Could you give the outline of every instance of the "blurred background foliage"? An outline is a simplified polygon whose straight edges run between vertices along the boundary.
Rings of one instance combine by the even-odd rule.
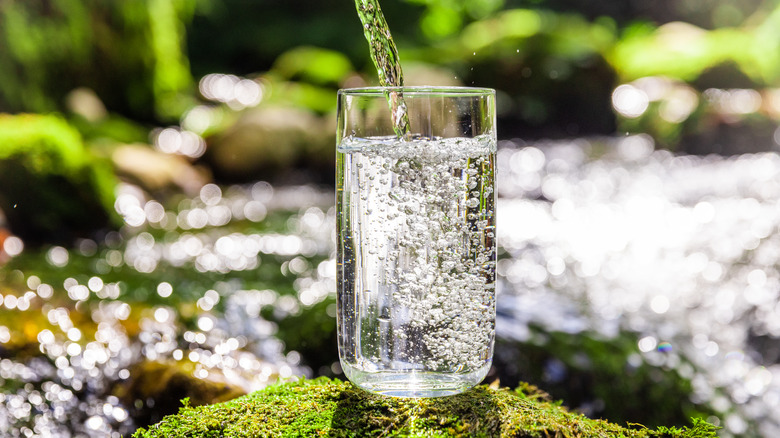
[[[602,2],[598,4],[571,0],[409,0],[388,2],[382,5],[397,41],[409,83],[455,83],[491,86],[499,90],[500,117],[505,137],[562,137],[632,131],[651,132],[665,147],[676,148],[684,136],[711,122],[719,108],[700,94],[710,88],[738,88],[769,89],[776,84],[780,70],[780,14],[774,1],[718,1]],[[0,110],[8,112],[60,112],[79,115],[77,90],[88,88],[106,108],[105,116],[92,115],[91,124],[77,124],[88,139],[102,134],[122,141],[145,140],[133,123],[147,127],[177,123],[191,109],[205,100],[197,81],[209,74],[222,72],[249,78],[269,87],[260,105],[293,105],[317,115],[333,114],[335,103],[331,92],[340,87],[376,82],[351,1],[222,1],[199,0],[106,2],[78,0],[3,1],[1,7],[0,60]],[[670,122],[652,109],[638,115],[614,110],[610,97],[616,85],[648,77],[660,77],[687,85],[697,94],[694,108],[677,112]],[[653,103],[670,106],[666,96],[653,96]],[[776,117],[775,98],[763,116]]]
[[[142,120],[167,119],[176,118],[193,100],[192,78],[184,48],[185,24],[190,21],[195,9],[193,1],[134,1],[118,3],[95,1],[64,0],[60,1],[7,1],[2,3],[2,34],[0,44],[4,49],[0,54],[0,78],[3,82],[1,106],[3,110],[17,112],[25,111],[44,112],[64,109],[66,94],[81,86],[87,86],[93,89],[112,111]]]
[[[202,189],[212,182],[225,188],[225,204],[236,185],[268,180],[275,185],[332,184],[336,89],[377,83],[352,0],[124,0],[0,0],[0,181],[0,250],[8,236],[20,236],[27,248],[23,255],[0,253],[0,293],[25,296],[24,272],[54,284],[61,304],[86,313],[103,308],[98,298],[78,307],[62,283],[91,281],[88,272],[122,284],[122,300],[132,305],[138,320],[163,305],[175,308],[186,330],[195,330],[204,284],[221,291],[274,289],[279,296],[294,296],[290,284],[304,274],[315,276],[329,255],[324,249],[297,257],[268,251],[259,270],[207,272],[184,262],[147,272],[128,262],[107,268],[99,263],[119,250],[128,251],[139,236],[170,242],[191,238],[188,222],[140,229],[120,193],[130,185],[141,200],[182,216],[208,203]],[[524,141],[649,133],[656,147],[699,154],[732,154],[773,150],[780,139],[780,5],[769,0],[620,0],[596,2],[580,0],[386,0],[381,4],[399,49],[407,85],[468,85],[492,87],[498,92],[499,139]],[[511,385],[520,379],[536,382],[587,413],[652,425],[684,423],[690,415],[710,415],[711,407],[676,401],[690,391],[691,382],[679,374],[643,363],[630,369],[631,379],[614,382],[626,372],[626,358],[636,354],[636,335],[624,332],[607,344],[594,334],[547,333],[542,329],[530,343],[503,339],[495,357],[498,368],[492,375]],[[292,311],[267,306],[257,315],[273,323],[286,352],[303,355],[298,361],[315,374],[337,374],[331,296]],[[240,218],[212,227],[215,232],[258,234],[297,232],[304,211],[264,212],[241,211]],[[132,403],[150,396],[138,387],[111,389],[94,390],[128,397],[139,426],[176,408]],[[14,330],[21,344],[6,341],[1,357],[35,355],[36,329]],[[69,270],[62,271],[53,243],[73,249]],[[178,290],[174,301],[159,299],[153,288],[168,281]],[[20,328],[20,314],[3,313],[0,324]],[[83,333],[96,333],[98,321],[76,320]],[[138,324],[124,322],[128,337],[142,336]],[[239,285],[226,287],[225,272]],[[638,393],[641,401],[625,402]]]

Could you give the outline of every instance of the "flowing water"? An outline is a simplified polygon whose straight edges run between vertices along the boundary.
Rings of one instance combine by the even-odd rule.
[[[780,331],[780,153],[764,153],[727,158],[679,156],[647,147],[645,156],[636,152],[644,137],[619,137],[606,144],[582,139],[547,144],[500,141],[497,158],[497,215],[502,224],[497,269],[497,338],[525,340],[583,368],[602,361],[563,350],[551,340],[567,335],[576,346],[598,338],[605,346],[633,339],[635,348],[611,384],[651,370],[654,379],[677,373],[692,382],[690,399],[698,406],[717,405],[721,436],[780,436],[780,356],[776,353]],[[3,436],[25,436],[25,431],[56,437],[127,437],[138,424],[133,399],[127,404],[100,389],[132,380],[130,369],[140,351],[144,360],[172,360],[216,375],[220,370],[254,379],[248,389],[274,381],[277,375],[321,375],[328,369],[300,369],[307,357],[280,343],[273,319],[298,318],[286,330],[317,322],[325,307],[335,320],[336,268],[334,241],[336,214],[330,209],[332,190],[290,190],[259,184],[247,189],[222,187],[223,195],[215,198],[213,186],[204,187],[203,195],[163,209],[155,200],[133,202],[124,195],[117,210],[130,221],[136,211],[145,212],[143,224],[125,227],[122,238],[68,248],[54,247],[39,257],[28,247],[0,266],[3,303],[0,313],[0,423]],[[299,213],[277,217],[274,212],[281,208]],[[599,159],[589,155],[592,150],[609,152]],[[24,355],[13,352],[28,338]],[[574,364],[562,370],[576,377]],[[6,239],[5,250],[12,249],[14,239]],[[187,225],[187,229],[167,229],[175,224]],[[659,388],[656,382],[642,391]]]
[[[356,0],[356,7],[364,29],[364,33],[369,44],[371,57],[377,69],[379,80],[379,84],[383,87],[403,87],[403,75],[397,50],[386,21],[377,0]],[[394,131],[399,138],[405,138],[409,133],[409,121],[406,108],[401,91],[387,91],[387,99],[391,109]]]

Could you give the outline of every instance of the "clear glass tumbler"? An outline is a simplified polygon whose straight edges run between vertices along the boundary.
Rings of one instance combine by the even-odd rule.
[[[338,98],[337,161],[337,222],[338,332],[340,361],[347,378],[362,389],[381,394],[404,397],[433,397],[460,393],[482,381],[491,366],[495,331],[495,269],[496,265],[494,168],[496,148],[495,93],[492,89],[459,87],[408,87],[400,88],[360,88],[339,90]],[[410,133],[401,140],[394,132],[388,96],[402,97],[408,112]]]

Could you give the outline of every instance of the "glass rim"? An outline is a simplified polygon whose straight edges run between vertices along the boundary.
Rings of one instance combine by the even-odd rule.
[[[453,86],[409,86],[395,87],[372,86],[370,87],[361,87],[338,89],[338,96],[346,95],[353,96],[378,97],[386,98],[386,92],[391,92],[395,91],[411,97],[423,95],[433,95],[446,96],[465,97],[484,96],[488,95],[495,96],[495,89],[483,87]]]

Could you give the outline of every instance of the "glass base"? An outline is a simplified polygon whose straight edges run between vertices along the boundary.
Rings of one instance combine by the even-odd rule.
[[[342,367],[347,378],[354,384],[364,390],[377,394],[394,397],[418,398],[427,397],[439,397],[459,394],[473,387],[482,381],[490,367],[489,363],[475,372],[464,374],[409,371],[396,371],[392,370],[384,371],[367,372],[342,363]]]

